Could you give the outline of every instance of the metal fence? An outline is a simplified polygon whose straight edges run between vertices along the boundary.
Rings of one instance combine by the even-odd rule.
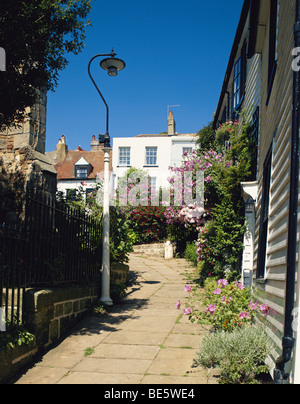
[[[0,229],[0,307],[5,310],[6,318],[18,323],[22,323],[22,302],[25,289],[31,287],[46,286],[50,287],[63,284],[78,283],[93,280],[99,276],[102,263],[102,223],[90,217],[82,210],[73,208],[62,202],[58,202],[45,193],[32,190],[27,190],[24,226],[18,226],[3,224]]]
[[[26,284],[26,263],[24,258],[28,243],[24,227],[20,226],[2,224],[0,227],[0,306],[5,314],[5,319],[13,323],[15,320],[18,324],[22,322],[22,305],[24,293],[24,289]]]

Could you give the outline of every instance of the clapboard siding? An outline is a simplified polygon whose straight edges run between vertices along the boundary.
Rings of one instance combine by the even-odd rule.
[[[255,54],[247,63],[247,78],[245,92],[245,98],[243,103],[243,107],[246,111],[250,120],[252,120],[252,116],[254,113],[257,106],[260,106],[261,86],[261,55]]]
[[[294,46],[295,0],[278,0],[279,4],[277,46],[277,68],[271,92],[269,98],[267,92],[268,88],[269,50],[270,0],[261,0],[257,34],[256,53],[247,63],[247,72],[245,92],[242,108],[246,110],[246,115],[251,119],[256,107],[260,107],[257,183],[258,184],[255,211],[255,221],[253,255],[253,292],[258,301],[271,307],[271,313],[265,317],[261,316],[256,320],[265,324],[268,332],[276,344],[275,351],[272,355],[273,363],[281,355],[284,324],[288,238],[289,216],[290,181],[291,144],[293,107],[293,71],[291,67],[293,57],[291,52]],[[259,245],[261,214],[262,208],[264,164],[270,148],[272,152],[268,232],[266,251],[265,274],[265,279],[256,279]],[[244,22],[239,44],[235,44],[237,50],[236,59],[248,33],[249,17]],[[220,120],[227,101],[227,96],[224,91],[218,118]],[[228,92],[232,92],[232,71],[228,77]],[[298,223],[300,229],[300,215],[298,215]],[[299,243],[299,229],[298,231],[298,245]]]
[[[268,328],[269,332],[277,346],[277,352],[281,352],[282,337],[284,322],[284,317],[288,236],[288,221],[290,190],[290,171],[291,149],[292,115],[293,73],[291,67],[292,58],[290,53],[293,46],[293,22],[295,18],[295,1],[280,1],[278,31],[278,42],[277,46],[278,58],[278,65],[272,91],[268,105],[266,105],[267,96],[268,64],[268,49],[269,29],[267,25],[262,58],[262,95],[261,128],[259,150],[259,167],[258,182],[259,180],[256,216],[256,225],[254,253],[254,272],[256,271],[259,240],[260,212],[262,188],[263,165],[269,148],[273,147],[270,195],[269,218],[265,283],[255,282],[255,293],[259,301],[269,305],[272,309],[271,313],[265,320],[265,324]]]

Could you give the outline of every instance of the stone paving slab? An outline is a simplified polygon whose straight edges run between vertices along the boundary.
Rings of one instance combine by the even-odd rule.
[[[57,347],[52,349],[16,380],[15,384],[140,384],[217,384],[217,373],[193,367],[194,359],[200,343],[207,331],[205,326],[191,323],[188,318],[175,308],[179,298],[183,303],[187,295],[183,288],[187,281],[184,274],[194,271],[185,260],[175,259],[168,261],[155,257],[145,257],[134,254],[130,258],[130,268],[136,279],[128,292],[126,300],[121,304],[110,309],[109,313],[100,317],[87,316]],[[86,348],[90,348],[90,356],[85,356]]]

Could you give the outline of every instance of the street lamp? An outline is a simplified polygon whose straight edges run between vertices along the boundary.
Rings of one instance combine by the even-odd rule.
[[[98,54],[91,59],[88,66],[88,74],[95,87],[106,107],[106,131],[103,152],[104,150],[104,184],[103,207],[103,254],[102,259],[103,263],[102,268],[102,293],[100,301],[107,305],[112,305],[113,303],[110,294],[110,228],[109,195],[110,191],[109,186],[110,175],[109,168],[110,154],[111,148],[109,130],[109,107],[91,74],[91,63],[98,57],[107,57],[100,62],[100,67],[107,71],[109,76],[114,77],[122,70],[126,67],[125,62],[120,59],[114,57],[117,55],[115,54],[113,49],[110,54]]]

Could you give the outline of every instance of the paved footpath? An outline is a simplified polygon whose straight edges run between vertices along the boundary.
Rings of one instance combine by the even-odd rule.
[[[217,378],[211,373],[199,368],[193,368],[193,362],[201,340],[207,332],[206,327],[192,323],[176,309],[176,302],[180,299],[183,303],[188,295],[183,289],[187,281],[184,273],[194,271],[185,260],[175,259],[168,261],[155,257],[144,257],[131,254],[130,267],[136,278],[125,301],[120,305],[112,307],[108,314],[99,317],[89,316],[79,323],[61,343],[43,356],[14,383],[17,384],[217,384]],[[86,348],[93,348],[91,355],[85,356]]]

